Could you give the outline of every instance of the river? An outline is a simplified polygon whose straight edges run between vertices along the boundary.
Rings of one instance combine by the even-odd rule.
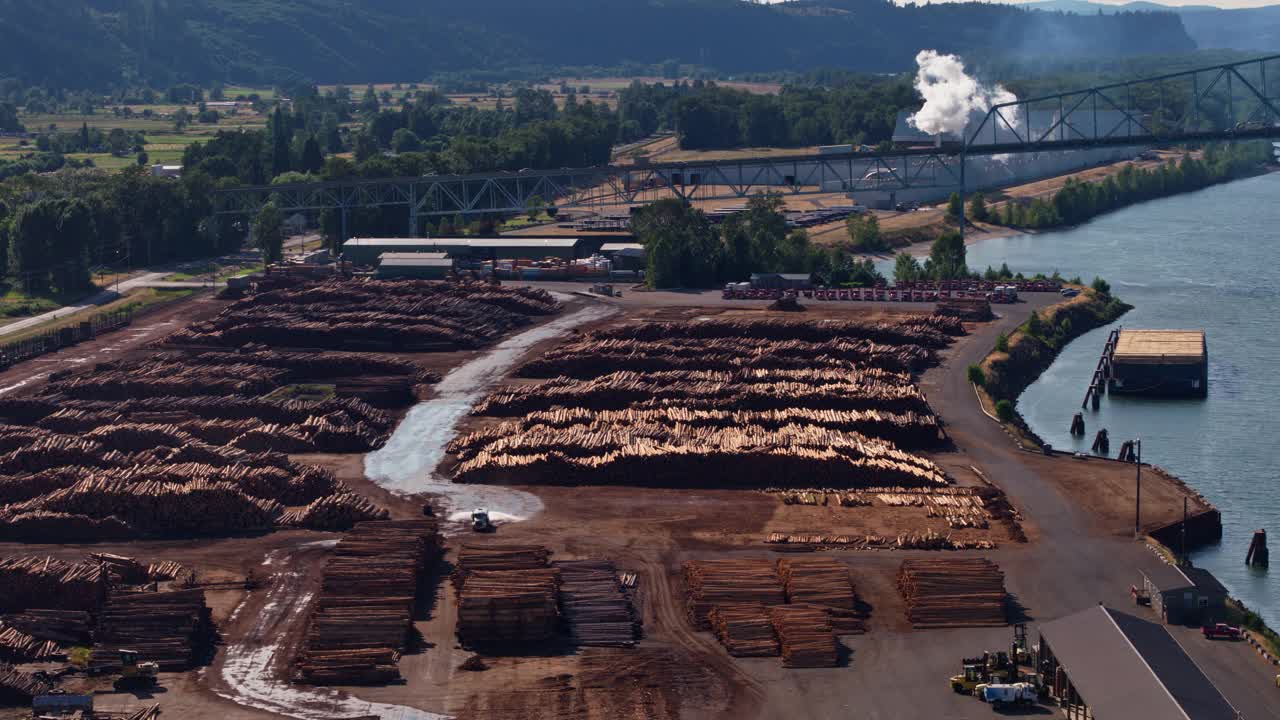
[[[1143,460],[1165,468],[1201,492],[1223,512],[1223,543],[1193,554],[1194,563],[1213,572],[1239,599],[1274,623],[1280,623],[1280,565],[1268,572],[1246,568],[1244,558],[1253,529],[1268,528],[1273,550],[1280,550],[1280,465],[1273,454],[1278,431],[1271,423],[1280,407],[1280,258],[1280,174],[1270,174],[1129,207],[1068,230],[991,239],[968,248],[969,267],[981,269],[1006,263],[1015,272],[1059,271],[1064,277],[1105,278],[1118,296],[1136,307],[1115,324],[1128,327],[1205,329],[1209,351],[1209,391],[1206,399],[1173,400],[1107,396],[1098,412],[1086,411],[1087,438],[1073,440],[1068,431],[1111,325],[1085,334],[1065,348],[1052,367],[1022,394],[1017,407],[1035,432],[1055,447],[1086,450],[1097,428],[1108,428],[1114,451],[1124,439],[1141,437]]]

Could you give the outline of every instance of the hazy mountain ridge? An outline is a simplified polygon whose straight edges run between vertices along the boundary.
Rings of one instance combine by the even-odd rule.
[[[1128,11],[1164,11],[1176,13],[1181,17],[1185,28],[1200,49],[1230,49],[1267,52],[1280,51],[1280,4],[1256,8],[1226,9],[1205,5],[1183,6],[1166,6],[1151,2],[1141,1],[1117,5],[1097,3],[1086,0],[1039,0],[1038,2],[1022,3],[1020,7],[1031,9],[1084,15],[1102,13],[1106,15]]]
[[[797,70],[821,66],[883,72],[911,69],[915,53],[922,47],[979,56],[993,53],[1035,56],[1109,56],[1190,50],[1195,46],[1175,15],[1123,13],[1106,17],[1031,12],[1000,4],[936,4],[899,7],[883,0],[830,0],[777,7],[726,0],[473,0],[141,0],[0,0],[0,21],[14,42],[0,43],[0,75],[58,87],[102,86],[143,80],[156,84],[184,81],[269,82],[292,78],[351,83],[375,80],[420,80],[435,72],[538,66],[618,66],[628,62],[654,64],[669,60],[705,64],[726,72]]]

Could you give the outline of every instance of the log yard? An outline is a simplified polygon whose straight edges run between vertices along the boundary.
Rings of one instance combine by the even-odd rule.
[[[556,283],[538,288],[492,282],[313,278],[277,271],[191,304],[167,334],[64,349],[84,359],[50,376],[18,364],[4,372],[0,409],[0,687],[15,719],[70,698],[88,699],[97,718],[382,718],[987,717],[989,697],[1082,717],[1104,717],[1108,694],[1063,640],[1041,648],[1039,626],[1103,605],[1169,641],[1139,646],[1130,664],[1163,663],[1147,685],[1164,688],[1168,666],[1196,668],[1201,690],[1236,706],[1271,702],[1264,663],[1243,643],[1211,643],[1138,607],[1140,579],[1167,562],[1160,538],[1217,518],[1216,510],[1175,478],[1146,467],[1135,538],[1133,462],[1026,449],[988,409],[964,371],[1031,314],[1081,301],[1045,289],[965,321],[946,312],[945,303],[808,303],[802,312],[772,310],[766,300],[725,303],[719,293],[634,292],[608,298]]]

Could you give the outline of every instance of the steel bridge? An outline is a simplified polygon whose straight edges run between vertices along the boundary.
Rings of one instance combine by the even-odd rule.
[[[896,191],[917,188],[964,187],[966,157],[1103,148],[1280,138],[1280,54],[1255,59],[1003,103],[970,120],[962,132],[937,137],[930,146],[884,152],[778,155],[734,159],[451,175],[255,186],[215,191],[214,204],[216,215],[250,215],[273,197],[284,212],[340,210],[345,238],[348,213],[351,208],[399,206],[407,208],[407,235],[417,236],[420,217],[522,212],[532,206],[593,209],[643,204],[665,198],[698,201],[743,198],[762,191],[796,195],[837,192]]]

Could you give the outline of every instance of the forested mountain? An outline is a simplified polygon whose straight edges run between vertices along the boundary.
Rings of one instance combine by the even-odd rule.
[[[628,62],[651,64],[672,60],[708,66],[727,73],[804,69],[820,65],[878,72],[908,70],[918,49],[931,48],[973,56],[1080,56],[1179,52],[1195,46],[1173,13],[1124,13],[1105,16],[1034,12],[988,3],[896,5],[886,0],[823,0],[761,5],[731,0],[61,0],[0,0],[0,76],[52,87],[102,87],[127,83],[171,84],[175,82],[282,82],[301,78],[325,82],[416,81],[440,72],[523,67],[618,66]]]
[[[1117,12],[1158,10],[1178,13],[1188,33],[1201,49],[1231,49],[1261,52],[1275,52],[1280,46],[1280,4],[1251,8],[1221,8],[1204,5],[1190,5],[1169,7],[1143,0],[1119,5],[1113,5],[1083,0],[1039,0],[1022,4],[1025,8],[1081,14],[1109,14]]]

